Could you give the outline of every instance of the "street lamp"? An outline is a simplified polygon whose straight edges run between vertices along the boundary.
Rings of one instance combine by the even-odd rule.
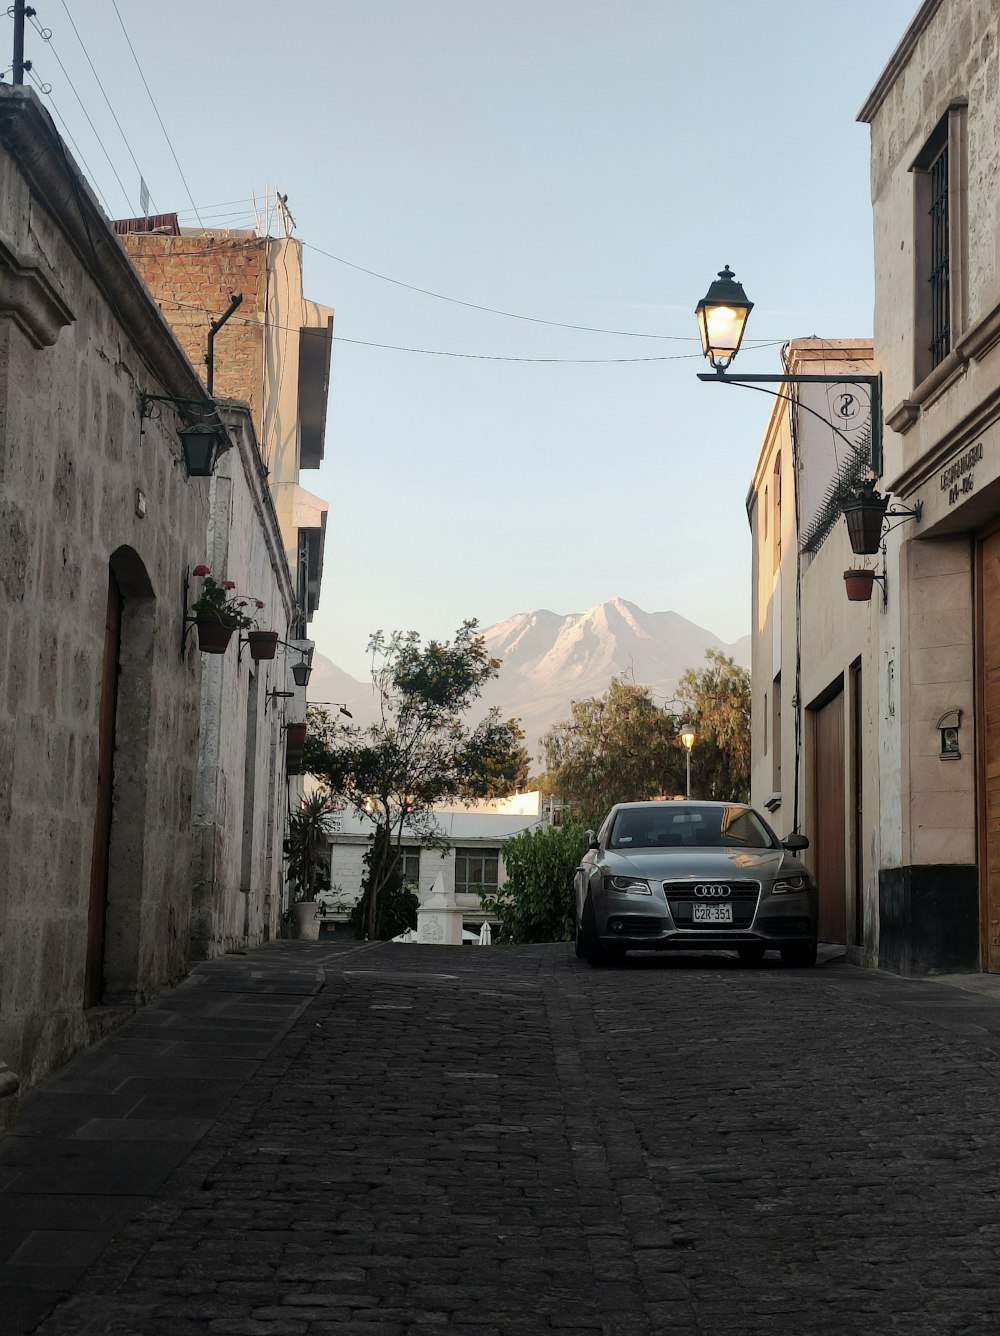
[[[852,373],[843,375],[773,374],[730,375],[727,369],[739,350],[753,303],[748,300],[741,284],[734,281],[735,276],[727,266],[710,286],[706,296],[697,304],[696,311],[704,354],[715,370],[711,373],[697,373],[700,380],[721,384],[740,384],[759,389],[777,398],[789,399],[787,394],[762,389],[766,385],[826,384],[862,385],[867,387],[870,397],[871,447],[871,468],[877,477],[882,471],[882,411],[881,376]],[[854,443],[829,420],[800,400],[797,406],[825,422],[853,451]]]
[[[741,284],[735,281],[735,275],[727,265],[710,286],[707,295],[697,304],[696,313],[700,330],[703,354],[720,375],[726,369],[739,350],[753,303],[748,300]]]
[[[686,753],[686,796],[689,800],[691,796],[691,751],[697,736],[692,725],[684,722],[681,727],[679,736]]]

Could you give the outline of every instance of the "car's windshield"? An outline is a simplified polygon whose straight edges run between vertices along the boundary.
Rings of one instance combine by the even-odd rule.
[[[740,805],[722,806],[704,806],[696,804],[663,802],[637,808],[624,808],[615,815],[607,847],[620,850],[674,847],[739,847],[766,849],[779,847],[770,832],[753,810]]]

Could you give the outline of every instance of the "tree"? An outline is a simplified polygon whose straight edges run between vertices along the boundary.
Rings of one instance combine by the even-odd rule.
[[[706,654],[708,666],[698,670],[690,669],[683,675],[677,689],[678,700],[696,733],[692,757],[692,793],[706,799],[748,801],[750,792],[751,724],[751,689],[749,672],[719,650],[709,649]]]
[[[506,841],[502,849],[507,880],[498,892],[480,895],[484,909],[498,920],[500,941],[519,943],[566,941],[573,937],[573,913],[574,875],[587,846],[582,825],[571,822],[564,825],[527,831]]]
[[[370,639],[371,674],[380,705],[380,719],[365,731],[341,725],[323,709],[311,708],[304,758],[304,767],[361,815],[369,817],[385,835],[374,839],[365,887],[368,896],[364,933],[374,939],[380,926],[379,898],[392,882],[404,831],[426,842],[434,842],[433,805],[446,801],[470,801],[509,794],[524,764],[523,735],[517,720],[502,722],[495,708],[473,727],[464,720],[487,682],[496,676],[501,662],[491,657],[473,619],[462,623],[452,642],[430,641],[423,646],[417,633],[376,634]]]
[[[541,740],[548,772],[545,777],[545,786],[561,796],[576,817],[595,828],[615,802],[641,800],[678,792],[683,788],[684,760],[677,738],[678,721],[655,704],[650,689],[614,678],[603,696],[571,703],[571,720],[554,725]]]
[[[287,834],[284,843],[288,875],[298,889],[297,899],[307,901],[315,900],[317,892],[330,889],[329,840],[331,829],[331,818],[337,807],[328,792],[318,790],[303,797],[299,808],[290,814]]]

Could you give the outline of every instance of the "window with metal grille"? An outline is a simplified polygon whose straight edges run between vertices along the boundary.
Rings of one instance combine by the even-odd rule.
[[[931,291],[929,349],[932,368],[940,364],[951,348],[951,319],[949,209],[949,148],[946,140],[928,167],[930,190],[930,272],[927,278]]]
[[[476,894],[481,888],[489,891],[498,889],[500,849],[455,848],[455,889],[458,894]]]

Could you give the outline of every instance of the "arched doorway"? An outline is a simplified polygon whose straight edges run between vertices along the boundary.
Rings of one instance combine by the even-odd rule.
[[[144,867],[150,693],[154,642],[155,603],[152,586],[141,558],[131,547],[120,547],[110,557],[99,706],[97,779],[87,935],[84,1006],[133,1002],[141,991],[139,977],[139,936]]]

